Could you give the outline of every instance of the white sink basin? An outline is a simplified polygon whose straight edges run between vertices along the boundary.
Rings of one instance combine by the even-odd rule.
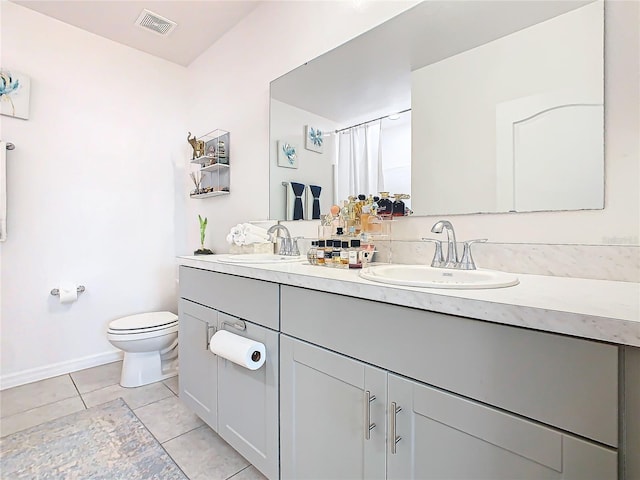
[[[368,268],[360,272],[360,276],[365,279],[388,284],[418,287],[449,289],[482,289],[508,287],[519,284],[518,278],[510,273],[484,269],[470,270],[457,270],[431,267],[426,265],[379,265]]]
[[[233,254],[235,255],[230,255],[218,257],[217,261],[224,263],[236,263],[243,264],[250,263],[254,264],[275,263],[280,263],[297,262],[306,260],[306,257],[300,256],[287,256],[272,254]]]

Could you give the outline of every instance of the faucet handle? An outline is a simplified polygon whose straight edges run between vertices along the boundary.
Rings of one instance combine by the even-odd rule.
[[[445,262],[442,250],[442,241],[437,239],[425,238],[421,238],[422,241],[431,242],[435,243],[435,250],[433,259],[431,265],[433,267],[440,268],[445,266]]]
[[[300,254],[298,243],[297,243],[299,239],[303,239],[305,237],[301,236],[297,236],[299,237],[293,237],[291,240],[291,250],[290,255],[295,256],[301,255]]]
[[[458,267],[463,270],[475,270],[476,266],[472,256],[471,249],[471,245],[475,243],[482,243],[487,242],[488,239],[475,239],[463,242],[464,248],[462,258]]]

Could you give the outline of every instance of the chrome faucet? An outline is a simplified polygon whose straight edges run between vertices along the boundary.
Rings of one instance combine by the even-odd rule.
[[[300,255],[299,249],[297,243],[298,237],[292,239],[288,229],[283,225],[279,224],[275,224],[267,230],[267,234],[271,236],[273,242],[277,236],[273,234],[280,230],[284,231],[284,236],[280,238],[280,246],[278,254],[285,256],[295,256]]]
[[[435,243],[435,251],[431,266],[439,268],[447,268],[465,270],[475,270],[476,266],[471,253],[471,245],[474,243],[486,242],[488,239],[476,239],[467,241],[463,243],[464,247],[462,258],[458,259],[457,245],[455,233],[453,226],[449,221],[441,220],[434,224],[431,230],[434,233],[441,233],[444,229],[447,234],[447,253],[445,261],[442,250],[442,241],[428,238],[423,238],[424,241],[430,241]]]
[[[448,244],[446,260],[445,259],[444,268],[457,268],[458,264],[458,258],[456,238],[453,226],[448,220],[441,220],[433,225],[431,232],[436,233],[442,233],[443,229],[446,231]]]

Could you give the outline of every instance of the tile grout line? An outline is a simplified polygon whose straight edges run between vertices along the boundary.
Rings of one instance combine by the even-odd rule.
[[[0,416],[0,420],[4,420],[15,416],[27,413],[40,408],[50,406],[62,401],[69,400],[75,398],[75,395],[73,396],[61,398],[57,400],[33,407],[26,410],[20,411],[7,416],[1,417]]]
[[[180,434],[170,438],[161,443],[163,445],[168,442],[169,442],[189,433],[208,425],[204,424],[200,425],[199,425],[191,429]]]
[[[68,373],[69,377],[74,386],[75,389],[78,394],[78,396],[82,402],[85,409],[85,410],[88,409],[83,397],[82,396],[76,383],[71,374],[72,373]]]
[[[250,462],[249,465],[248,465],[232,475],[226,478],[225,480],[230,480],[234,477],[235,477],[245,470],[250,468],[252,465]]]

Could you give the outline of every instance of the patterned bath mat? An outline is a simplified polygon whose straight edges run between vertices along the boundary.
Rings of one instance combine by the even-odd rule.
[[[56,419],[0,439],[0,474],[3,479],[100,480],[186,480],[187,478],[146,428],[121,398],[98,406]]]

